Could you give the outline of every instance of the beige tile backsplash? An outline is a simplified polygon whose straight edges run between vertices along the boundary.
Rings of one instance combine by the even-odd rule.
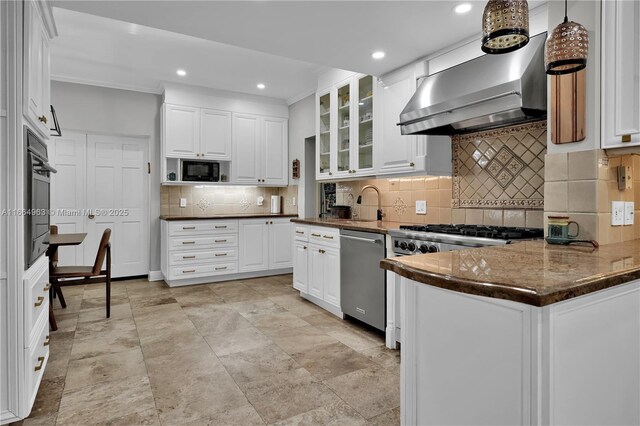
[[[270,199],[272,195],[280,195],[283,199],[283,214],[297,214],[297,205],[293,206],[293,198],[297,198],[297,186],[292,185],[284,188],[278,188],[247,186],[161,186],[161,215],[182,216],[209,216],[219,214],[262,214],[270,212]],[[183,209],[179,205],[180,198],[187,198],[187,206]],[[261,195],[264,199],[263,204],[259,206],[257,200]]]
[[[608,156],[604,150],[581,151],[583,152],[551,154],[546,156],[545,197],[545,228],[548,216],[559,215],[568,215],[580,225],[580,238],[595,239],[601,244],[613,243],[640,238],[640,223],[637,219],[632,226],[611,226],[611,201],[635,201],[635,218],[640,217],[640,155]],[[633,180],[632,189],[618,190],[615,168],[620,165],[628,165],[632,167]]]

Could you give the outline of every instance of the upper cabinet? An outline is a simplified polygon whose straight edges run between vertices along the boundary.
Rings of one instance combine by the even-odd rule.
[[[603,24],[602,33],[602,133],[601,146],[605,149],[640,145],[640,39],[638,32],[640,25],[640,3],[636,1],[611,0],[602,2],[602,20]]]
[[[221,111],[176,105],[164,104],[164,125],[165,157],[174,158],[195,158],[213,160],[231,160],[231,112]]]
[[[324,90],[317,92],[316,97],[316,146],[317,164],[316,175],[317,179],[333,179],[374,175],[373,150],[374,139],[373,127],[374,99],[373,92],[376,79],[371,76],[358,74],[343,80]]]
[[[451,141],[449,136],[402,135],[398,123],[400,114],[417,89],[418,67],[410,65],[383,77],[379,85],[375,86],[374,93],[377,104],[374,115],[375,133],[375,168],[378,175],[424,172],[435,175],[450,175],[452,167],[451,160]]]
[[[43,9],[47,4],[29,0],[24,2],[24,36],[23,99],[23,112],[25,119],[29,122],[33,129],[46,139],[49,138],[51,121],[50,112],[50,52],[49,41],[55,34],[55,29],[52,21],[45,19],[45,15],[48,11]]]
[[[233,114],[232,144],[233,148],[232,175],[232,182],[240,184],[284,186],[288,184],[288,134],[287,119],[247,114]]]

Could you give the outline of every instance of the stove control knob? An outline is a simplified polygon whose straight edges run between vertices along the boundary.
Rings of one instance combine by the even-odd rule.
[[[402,242],[400,243],[400,247],[402,250],[406,250],[407,248],[407,244],[406,242]]]
[[[424,244],[420,245],[419,249],[421,253],[427,253],[428,251],[428,246]]]
[[[416,250],[416,245],[412,242],[410,243],[408,243],[408,250],[412,252]]]
[[[428,246],[428,252],[431,253],[435,253],[439,251],[437,246],[433,245],[429,245],[431,246]]]

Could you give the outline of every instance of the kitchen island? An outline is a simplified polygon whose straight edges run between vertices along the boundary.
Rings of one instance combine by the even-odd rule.
[[[382,260],[380,266],[400,276],[402,328],[401,401],[402,424],[438,425],[457,424],[578,424],[583,425],[640,424],[640,240],[605,246],[596,249],[573,246],[551,246],[539,240],[502,246]]]

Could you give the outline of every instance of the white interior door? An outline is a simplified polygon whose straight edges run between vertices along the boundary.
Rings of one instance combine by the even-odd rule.
[[[89,135],[87,139],[86,170],[86,195],[87,207],[95,210],[93,218],[86,217],[86,230],[88,234],[84,243],[84,263],[89,266],[95,261],[98,245],[104,229],[111,228],[112,277],[144,275],[148,274],[149,256],[148,213],[148,175],[147,171],[148,139],[108,136],[99,136]]]
[[[85,168],[86,160],[86,134],[69,132],[65,131],[63,137],[53,138],[48,145],[50,161],[53,167],[57,169],[58,173],[52,175],[51,186],[51,208],[57,211],[56,216],[51,216],[50,221],[52,225],[57,225],[60,233],[78,233],[85,232],[85,215],[75,214],[87,206],[85,197],[86,187],[85,182],[86,172]],[[60,265],[84,265],[83,245],[70,247],[60,247],[58,251]]]

